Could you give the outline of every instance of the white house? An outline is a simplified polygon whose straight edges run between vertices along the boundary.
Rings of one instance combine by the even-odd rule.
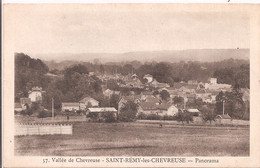
[[[149,74],[147,74],[142,78],[147,79],[147,83],[149,83],[153,81],[153,76]]]
[[[139,77],[135,74],[134,73],[131,77],[132,80],[137,80],[138,78]]]
[[[98,107],[99,106],[99,102],[96,100],[90,97],[87,97],[83,98],[83,99],[79,101],[79,106],[81,110],[86,110],[88,106],[89,107]]]
[[[107,89],[103,92],[104,96],[105,96],[110,98],[113,94],[120,95],[120,91],[115,91],[108,89]]]
[[[138,109],[138,114],[143,113],[147,115],[154,114],[161,116],[165,116],[166,115],[170,116],[174,116],[178,114],[178,108],[177,108],[173,105],[169,103],[164,102],[160,103],[155,103],[151,101],[145,102],[147,101],[143,101],[140,103],[140,107]]]
[[[79,103],[77,102],[66,102],[62,103],[62,109],[63,113],[65,111],[76,111],[80,109],[79,107]]]
[[[33,87],[32,90],[31,89],[28,93],[29,96],[28,96],[31,100],[31,102],[41,102],[42,100],[42,94],[44,91],[43,92],[41,87]]]
[[[187,109],[187,113],[188,112],[192,113],[193,116],[199,116],[201,112],[197,109]]]
[[[178,108],[176,106],[172,105],[169,107],[168,108],[166,114],[169,116],[176,116],[178,113]]]

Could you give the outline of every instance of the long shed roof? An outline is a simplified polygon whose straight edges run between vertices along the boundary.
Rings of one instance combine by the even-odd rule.
[[[101,108],[88,108],[89,112],[97,112],[95,113],[102,112],[117,112],[117,110],[113,107],[103,107]]]

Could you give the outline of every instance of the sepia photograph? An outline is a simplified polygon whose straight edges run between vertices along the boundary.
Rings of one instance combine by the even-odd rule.
[[[62,162],[63,157],[77,157],[77,162],[87,162],[78,156],[90,157],[182,157],[250,157],[250,133],[251,129],[250,92],[250,60],[251,56],[250,31],[250,13],[237,10],[231,12],[215,10],[210,11],[186,10],[178,10],[178,5],[166,4],[5,4],[6,20],[10,19],[6,27],[11,33],[12,50],[10,55],[13,66],[13,95],[9,95],[13,101],[13,110],[9,112],[13,122],[13,152],[16,157],[56,156],[51,162]],[[116,162],[121,160],[106,159],[105,162]],[[160,161],[152,158],[149,163]],[[210,159],[207,163],[220,161]],[[179,158],[178,163],[186,161]],[[196,159],[193,162],[205,162]],[[43,159],[43,163],[50,161]],[[212,5],[208,7],[215,9]]]

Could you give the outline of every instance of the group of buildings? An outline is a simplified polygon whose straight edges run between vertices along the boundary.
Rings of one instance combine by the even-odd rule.
[[[41,87],[33,87],[28,93],[28,97],[24,97],[20,98],[20,102],[16,102],[14,105],[14,110],[18,112],[23,111],[21,110],[25,110],[29,107],[31,107],[33,102],[39,102],[41,103],[42,101],[43,93],[45,93],[45,91],[43,91]]]
[[[91,113],[102,113],[111,112],[119,114],[122,108],[129,101],[136,102],[138,109],[137,115],[141,113],[146,115],[155,114],[161,116],[172,116],[177,115],[180,110],[178,109],[186,109],[184,110],[197,115],[199,111],[196,107],[191,105],[198,99],[206,103],[216,103],[216,97],[220,91],[231,91],[231,85],[225,84],[218,84],[216,78],[211,78],[205,83],[194,80],[190,80],[187,82],[182,82],[174,83],[174,86],[170,87],[168,83],[161,83],[155,80],[152,75],[148,74],[143,77],[145,83],[141,82],[136,74],[125,76],[103,76],[99,77],[103,82],[112,78],[115,79],[119,79],[124,82],[118,83],[119,87],[136,88],[142,89],[142,91],[139,95],[134,92],[131,92],[127,95],[122,95],[120,91],[116,90],[111,90],[105,87],[104,88],[103,95],[108,98],[115,94],[119,96],[118,106],[117,108],[111,107],[100,107],[100,102],[91,97],[86,97],[82,99],[77,102],[62,102],[61,107],[61,112],[68,112],[85,111]],[[28,93],[28,98],[21,98],[19,103],[15,103],[15,110],[20,111],[24,110],[34,102],[42,102],[42,94],[45,92],[39,87],[33,87]],[[163,91],[168,91],[170,99],[164,100],[161,98],[159,93]],[[182,97],[184,101],[181,105],[173,101],[175,97]]]
[[[199,82],[195,80],[191,80],[187,82],[174,83],[174,87],[170,87],[168,83],[161,83],[155,80],[152,75],[148,74],[144,76],[145,83],[141,82],[136,74],[132,75],[122,76],[118,75],[112,76],[106,75],[98,77],[105,83],[106,80],[113,79],[119,79],[123,81],[123,83],[118,83],[119,87],[128,88],[140,88],[144,90],[139,94],[137,94],[133,91],[126,95],[121,94],[121,92],[117,90],[111,90],[105,87],[104,86],[103,96],[110,98],[114,93],[120,97],[118,103],[118,111],[114,108],[108,107],[99,107],[99,102],[91,97],[87,97],[83,99],[78,102],[66,102],[62,103],[62,111],[74,111],[81,110],[90,112],[91,110],[98,113],[111,112],[111,111],[119,114],[122,108],[126,102],[130,101],[135,102],[138,106],[138,114],[142,113],[147,115],[151,114],[155,114],[161,116],[173,116],[178,114],[180,108],[192,113],[197,114],[200,112],[195,106],[186,106],[186,104],[191,104],[197,99],[207,103],[216,103],[216,97],[220,91],[231,91],[231,85],[225,84],[218,84],[216,78],[210,78],[207,83]],[[184,98],[183,106],[181,107],[175,104],[173,100],[175,96]],[[163,90],[167,91],[170,96],[170,100],[162,100],[159,94]],[[154,93],[157,91],[157,94]]]

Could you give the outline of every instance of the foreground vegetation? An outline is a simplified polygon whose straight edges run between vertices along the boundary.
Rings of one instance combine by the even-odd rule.
[[[156,124],[124,123],[99,123],[73,122],[73,135],[64,135],[18,136],[15,137],[15,151],[16,155],[41,155],[50,156],[54,155],[63,156],[157,156],[238,156],[249,156],[249,128],[232,128],[226,127],[215,129],[200,128],[166,127],[161,128]]]

